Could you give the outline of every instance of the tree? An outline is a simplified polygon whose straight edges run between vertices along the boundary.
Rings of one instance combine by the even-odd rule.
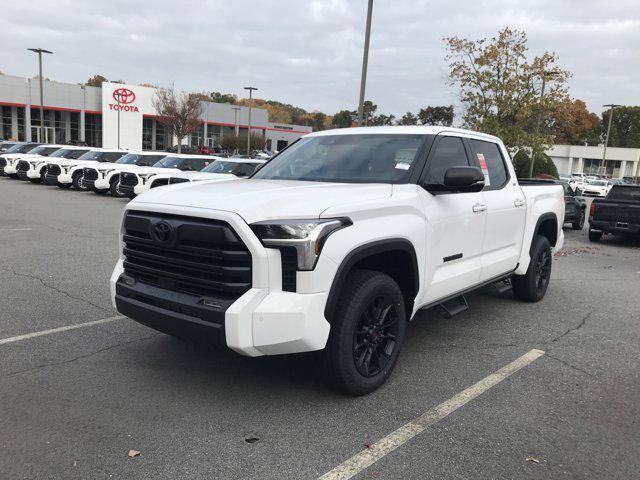
[[[173,87],[169,88],[160,88],[156,90],[156,94],[153,99],[153,104],[158,116],[158,121],[162,124],[169,135],[177,137],[177,152],[181,154],[181,147],[182,139],[191,133],[195,132],[203,122],[200,118],[202,111],[201,102],[197,95],[182,93],[176,93]]]
[[[101,87],[103,82],[108,82],[108,79],[102,75],[96,74],[88,79],[85,83],[86,86],[99,87]]]
[[[363,121],[365,126],[371,122],[374,115],[377,110],[377,105],[372,103],[369,99],[363,102]]]
[[[393,125],[395,121],[395,117],[393,114],[389,115],[382,114],[375,116],[370,119],[370,124],[374,126],[376,126]]]
[[[236,104],[238,99],[235,94],[227,93],[222,93],[215,91],[209,93],[210,101],[217,103],[223,103]]]
[[[446,60],[450,62],[449,83],[459,88],[461,101],[464,107],[463,122],[465,127],[500,136],[510,148],[527,147],[534,152],[541,152],[553,141],[549,127],[552,115],[558,104],[567,98],[566,82],[570,74],[558,67],[556,54],[546,52],[529,60],[526,33],[508,28],[499,31],[497,36],[490,39],[471,40],[457,37],[444,38],[447,48]]]
[[[351,127],[355,117],[356,117],[357,113],[353,111],[347,110],[342,110],[333,115],[332,122],[332,126],[335,128],[347,128]]]
[[[582,144],[592,138],[594,133],[599,127],[600,120],[596,114],[588,111],[585,102],[577,99],[573,100],[567,98],[558,104],[555,109],[551,121],[551,125],[554,137],[554,143],[559,144],[569,144],[573,145]]]
[[[544,153],[538,153],[534,163],[533,177],[550,176],[553,178],[558,178],[558,172],[556,167],[551,158]],[[513,163],[517,178],[525,178],[529,177],[529,173],[531,166],[531,158],[525,149],[520,149],[513,157]]]
[[[640,106],[624,106],[615,108],[612,122],[609,140],[609,146],[617,147],[636,148],[640,148]],[[611,110],[607,110],[602,113],[601,132],[602,142],[604,140]]]
[[[411,112],[406,112],[401,118],[398,123],[400,125],[417,125],[418,119],[416,115]]]
[[[431,125],[452,126],[454,115],[453,105],[450,106],[428,106],[419,110],[418,117],[422,125]]]

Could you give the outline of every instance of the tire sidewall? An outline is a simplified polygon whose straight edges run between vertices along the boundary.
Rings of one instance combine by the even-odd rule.
[[[347,297],[351,300],[346,304],[341,300],[336,311],[341,312],[339,317],[335,319],[332,328],[334,346],[332,354],[336,356],[337,363],[343,383],[350,386],[349,393],[356,394],[364,394],[372,392],[381,386],[389,376],[394,367],[400,352],[406,331],[406,311],[401,291],[396,282],[387,275],[377,272],[371,272],[371,274],[352,295]],[[372,377],[365,377],[357,370],[353,356],[353,340],[356,327],[364,309],[368,307],[371,301],[381,294],[389,296],[393,301],[397,312],[399,325],[395,348],[388,362],[380,373]],[[351,274],[349,280],[359,281]]]
[[[549,286],[550,278],[542,291],[538,290],[535,280],[535,270],[538,259],[542,253],[546,250],[549,256],[550,270],[552,267],[553,261],[553,257],[550,244],[547,238],[542,236],[538,236],[532,251],[531,259],[531,263],[529,267],[528,278],[531,290],[536,301],[537,301],[543,298]]]

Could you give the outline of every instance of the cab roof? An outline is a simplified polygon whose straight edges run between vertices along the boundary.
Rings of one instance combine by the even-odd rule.
[[[500,142],[499,138],[495,136],[475,131],[464,129],[442,126],[423,125],[417,126],[384,126],[362,127],[346,128],[326,130],[309,133],[303,137],[325,136],[334,135],[379,134],[402,134],[425,135],[435,135],[447,132],[467,136],[487,139]]]

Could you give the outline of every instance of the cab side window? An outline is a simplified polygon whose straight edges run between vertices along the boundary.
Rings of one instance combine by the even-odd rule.
[[[485,174],[485,185],[484,190],[496,190],[500,189],[507,183],[508,175],[504,159],[497,144],[492,142],[471,139],[470,142],[474,157],[475,163]],[[489,182],[486,180],[487,174]]]
[[[447,136],[441,138],[436,145],[434,151],[430,156],[427,165],[427,169],[423,183],[428,184],[443,184],[446,170],[451,167],[466,166],[470,166],[462,139],[458,137]]]

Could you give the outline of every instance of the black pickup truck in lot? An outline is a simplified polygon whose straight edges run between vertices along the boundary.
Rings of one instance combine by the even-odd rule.
[[[591,205],[589,215],[589,240],[596,242],[600,240],[604,234],[613,234],[629,236],[640,236],[640,185],[621,185],[614,185],[604,199],[594,199]]]

